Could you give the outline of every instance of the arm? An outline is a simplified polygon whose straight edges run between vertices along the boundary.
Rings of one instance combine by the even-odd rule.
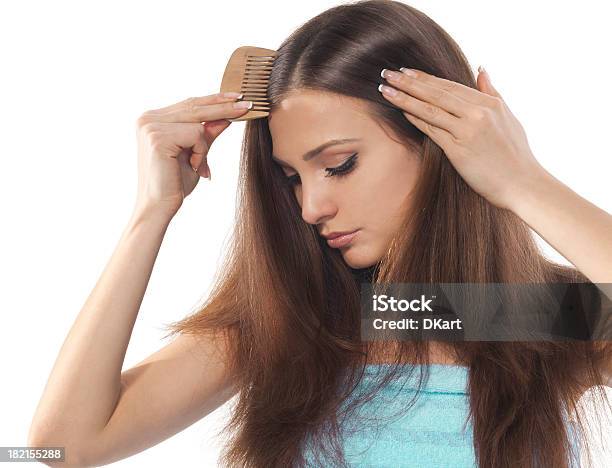
[[[524,128],[512,112],[484,69],[480,69],[477,78],[476,88],[429,74],[421,70],[401,68],[399,72],[383,69],[380,74],[391,85],[379,86],[382,95],[393,104],[398,106],[407,120],[438,144],[452,165],[471,188],[495,206],[512,211],[571,262],[608,297],[612,299],[612,216],[581,197],[552,176],[541,166],[531,151]],[[612,363],[608,364],[607,374],[612,374]]]
[[[541,166],[532,153],[523,127],[509,109],[500,93],[496,90],[486,72],[479,71],[476,89],[417,70],[402,69],[403,73],[383,69],[383,76],[391,85],[378,87],[384,97],[401,109],[408,120],[441,147],[448,159],[468,185],[495,206],[511,210],[570,261],[594,283],[612,282],[612,216],[581,197],[556,179]]]
[[[104,427],[109,419],[117,403],[121,389],[121,371],[132,330],[162,241],[171,217],[138,211],[133,214],[110,260],[71,328],[62,346],[34,415],[30,428],[29,441],[34,445],[41,441],[57,441],[66,447],[66,462],[77,461],[73,457],[80,442]]]
[[[580,196],[546,171],[542,172],[532,179],[525,181],[524,189],[514,199],[512,210],[519,217],[568,260],[593,283],[612,283],[612,216]]]
[[[97,466],[106,465],[133,455],[155,445],[177,433],[203,418],[233,396],[237,390],[227,364],[227,349],[225,341],[209,335],[196,335],[180,334],[177,338],[121,375],[122,389],[116,406],[107,424],[102,430],[82,441],[78,449],[81,466]]]
[[[612,216],[580,196],[545,170],[526,182],[520,196],[516,196],[512,211],[523,220],[544,239],[575,266],[610,299],[612,294]],[[602,369],[606,385],[612,387],[612,362]],[[609,315],[611,311],[607,308],[603,312]],[[603,320],[610,320],[609,316]]]

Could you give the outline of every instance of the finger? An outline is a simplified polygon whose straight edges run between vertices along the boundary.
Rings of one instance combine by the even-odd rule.
[[[186,153],[188,156],[188,162],[194,171],[201,175],[205,174],[200,169],[207,166],[205,160],[209,147],[204,134],[204,126],[200,123],[191,124],[189,123],[157,123],[158,128],[157,131],[162,134],[161,139],[164,143],[165,149],[169,150],[169,154],[175,154],[178,159],[179,154]]]
[[[453,144],[453,135],[441,128],[434,126],[412,114],[403,111],[404,116],[415,126],[420,130],[427,135],[448,155]]]
[[[205,122],[204,126],[205,132],[204,134],[207,142],[210,146],[214,141],[232,122],[225,119],[220,119],[222,120],[217,120]]]
[[[195,100],[178,107],[174,110],[161,114],[155,114],[156,121],[161,122],[175,122],[198,123],[207,122],[213,120],[237,118],[248,111],[248,107],[233,107],[239,104],[243,106],[248,105],[253,106],[252,101],[224,102],[212,104],[206,104],[202,105],[195,103]]]
[[[411,114],[428,123],[446,131],[456,137],[459,135],[461,127],[465,125],[465,121],[430,103],[424,102],[396,89],[380,84],[379,89],[385,98],[403,110]]]
[[[220,92],[204,96],[192,97],[165,107],[148,111],[149,113],[156,114],[162,114],[175,111],[176,110],[183,107],[188,107],[191,105],[207,105],[219,103],[235,101],[237,98],[242,97],[242,94],[234,93],[222,93]]]
[[[479,74],[477,78],[477,83],[480,90],[490,95],[503,99],[501,95],[493,85],[491,81],[490,77],[487,71],[483,67],[479,67]]]
[[[209,169],[207,161],[207,157],[210,146],[206,140],[205,132],[202,132],[197,142],[193,145],[192,149],[192,154],[190,157],[190,163],[192,167],[197,174],[202,176],[207,177],[209,173]]]
[[[443,88],[434,86],[422,82],[401,72],[383,69],[381,74],[391,86],[421,101],[435,106],[459,118],[466,117],[469,113],[470,103],[461,98],[460,96]]]
[[[157,124],[157,130],[161,135],[160,140],[164,142],[167,146],[176,146],[177,150],[185,148],[190,148],[199,143],[199,141],[204,135],[204,126],[200,123],[183,123],[166,122]]]
[[[489,97],[478,90],[460,83],[431,75],[419,70],[404,68],[397,72],[403,76],[402,83],[407,88],[400,87],[403,91],[408,92],[418,98],[436,105],[439,105],[434,99],[445,96],[440,92],[444,91],[448,94],[455,96],[466,102],[476,105],[489,104]],[[453,111],[449,107],[449,111],[454,114],[460,116]],[[429,94],[429,99],[425,95]],[[409,74],[413,72],[414,76]],[[440,91],[432,91],[432,89]]]
[[[210,169],[207,162],[206,156],[202,157],[202,155],[196,155],[194,154],[190,157],[189,162],[193,170],[197,175],[202,177],[209,178],[210,174]]]
[[[204,138],[209,148],[217,137],[231,124],[231,121],[222,119],[218,120],[210,121],[204,123]],[[199,162],[200,166],[194,166],[199,168],[196,172],[200,175],[206,177],[210,180],[211,176],[210,167],[207,160],[208,152],[201,158],[205,161],[205,165]]]

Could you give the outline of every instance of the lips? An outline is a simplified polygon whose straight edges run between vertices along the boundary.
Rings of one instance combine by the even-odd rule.
[[[344,231],[342,232],[333,232],[329,234],[325,235],[321,235],[324,237],[329,240],[334,239],[338,237],[354,233],[355,231]]]
[[[358,234],[359,230],[343,234],[335,235],[338,233],[333,233],[334,237],[329,236],[327,240],[328,245],[333,248],[340,248],[345,246],[349,244],[354,238]]]

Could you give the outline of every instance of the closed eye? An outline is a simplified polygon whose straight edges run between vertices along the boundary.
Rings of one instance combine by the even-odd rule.
[[[354,153],[343,163],[339,166],[332,168],[328,168],[324,169],[329,173],[325,177],[341,177],[348,174],[355,168],[358,157],[358,153]],[[298,174],[296,174],[286,178],[288,184],[291,186],[297,185],[299,183],[300,179]]]

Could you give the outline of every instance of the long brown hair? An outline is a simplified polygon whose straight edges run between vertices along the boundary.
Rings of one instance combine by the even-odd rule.
[[[271,161],[272,143],[267,118],[246,122],[240,166],[237,212],[230,248],[206,301],[191,315],[168,326],[170,333],[210,334],[224,338],[229,366],[239,395],[226,428],[232,434],[221,458],[225,466],[271,467],[303,466],[306,443],[311,444],[316,455],[326,454],[342,466],[341,415],[348,415],[394,377],[400,363],[422,363],[419,386],[428,378],[429,342],[403,341],[392,347],[389,371],[371,391],[343,405],[358,387],[365,365],[381,343],[360,340],[360,292],[357,272],[347,266],[338,250],[327,247],[314,226],[304,222],[293,190],[284,181],[284,173]],[[450,164],[440,147],[414,126],[376,90],[382,68],[412,67],[477,89],[469,64],[457,44],[439,25],[417,9],[396,1],[372,0],[335,6],[305,23],[281,44],[270,79],[268,97],[273,108],[292,90],[308,88],[362,99],[370,108],[372,116],[420,153],[422,171],[414,192],[414,201],[387,253],[372,269],[372,282],[409,283],[510,283],[589,282],[578,270],[548,261],[540,252],[528,226],[512,212],[495,207],[469,187]],[[468,390],[476,458],[480,467],[568,467],[571,445],[563,413],[576,410],[577,401],[586,389],[602,384],[601,365],[611,360],[612,348],[609,343],[596,347],[594,342],[539,342],[451,342],[447,348],[469,369]],[[415,400],[405,403],[408,410]]]

